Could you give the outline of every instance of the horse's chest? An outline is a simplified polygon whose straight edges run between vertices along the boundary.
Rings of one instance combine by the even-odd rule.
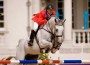
[[[43,39],[47,39],[50,38],[50,33],[46,32],[42,32],[41,36],[42,36]]]

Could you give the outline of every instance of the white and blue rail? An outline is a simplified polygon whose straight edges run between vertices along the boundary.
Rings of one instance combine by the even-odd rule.
[[[90,60],[0,60],[0,64],[9,64],[13,63],[18,64],[59,64],[72,63],[83,63],[81,64],[85,63],[83,64],[88,63],[90,64]]]

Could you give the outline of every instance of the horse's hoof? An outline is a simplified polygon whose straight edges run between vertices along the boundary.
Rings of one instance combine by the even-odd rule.
[[[52,49],[51,52],[52,53],[54,54],[57,50],[56,49]]]
[[[51,48],[47,48],[45,51],[45,53],[49,53],[50,49]]]
[[[45,53],[48,53],[49,51],[50,50],[46,50]]]
[[[33,46],[33,43],[29,42],[28,41],[28,46]]]

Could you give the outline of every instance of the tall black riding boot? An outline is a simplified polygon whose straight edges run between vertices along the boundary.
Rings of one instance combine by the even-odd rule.
[[[36,32],[33,30],[32,29],[30,37],[30,41],[28,43],[29,46],[33,46],[34,37],[36,36]]]

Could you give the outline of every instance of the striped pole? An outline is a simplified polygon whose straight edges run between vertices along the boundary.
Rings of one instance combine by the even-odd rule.
[[[23,64],[59,64],[72,63],[83,63],[81,64],[85,63],[89,63],[90,65],[90,60],[0,60],[0,64],[10,64],[11,63],[20,64],[18,63]]]

